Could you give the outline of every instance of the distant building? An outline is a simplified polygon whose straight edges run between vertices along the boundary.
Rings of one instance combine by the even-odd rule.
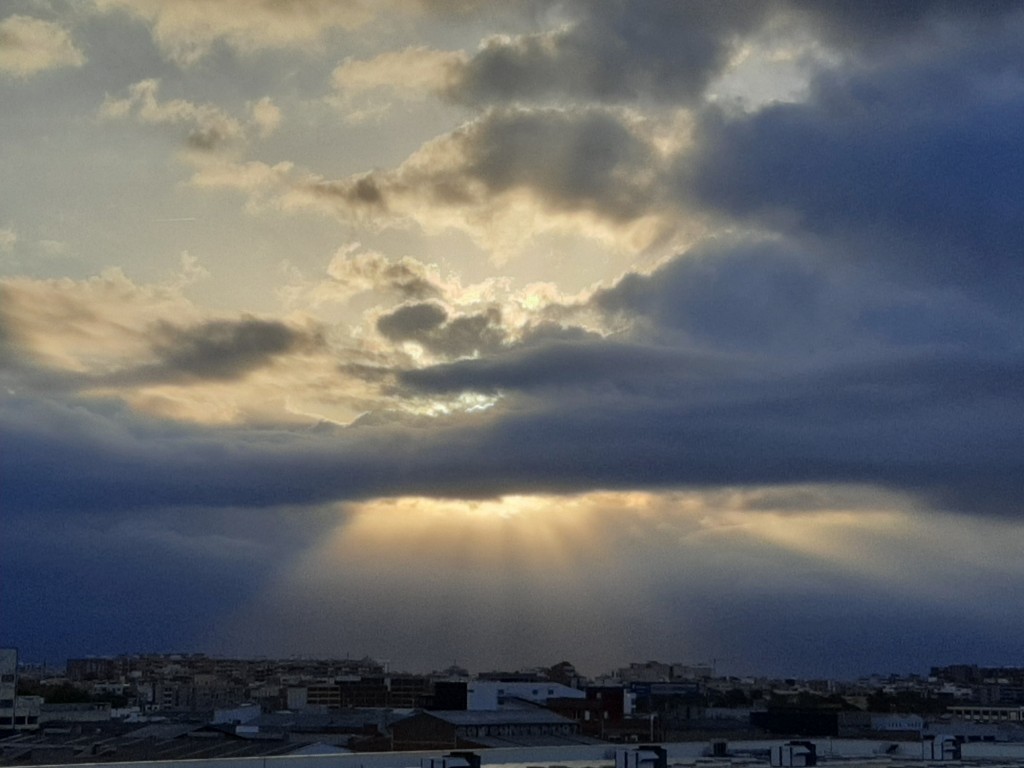
[[[15,730],[15,706],[17,686],[17,650],[12,648],[1,648],[0,653],[0,731]]]
[[[9,731],[25,732],[38,730],[40,721],[40,708],[44,699],[38,696],[17,696],[18,672],[18,655],[16,649],[0,649],[0,732]]]
[[[466,710],[468,703],[468,682],[460,680],[443,680],[435,682],[434,687],[432,706],[428,709],[447,710]]]
[[[69,679],[75,682],[100,681],[115,680],[120,678],[124,672],[124,661],[123,657],[117,659],[109,658],[86,657],[67,660],[67,675]]]
[[[706,680],[712,678],[714,673],[711,665],[703,664],[694,665],[677,663],[664,663],[655,661],[633,662],[628,667],[619,669],[615,676],[624,683],[652,683],[682,681],[693,681]]]
[[[618,679],[625,683],[642,682],[669,682],[672,678],[672,665],[654,661],[630,663],[629,667],[619,669],[616,675]]]
[[[388,707],[398,709],[409,709],[427,705],[433,694],[433,682],[428,676],[411,674],[392,674],[388,675],[345,675],[332,679],[309,682],[303,685],[292,685],[287,688],[286,701],[288,709],[335,710],[354,708],[375,708]]]
[[[963,719],[978,722],[1024,722],[1024,706],[988,706],[958,705],[947,708],[950,714]]]
[[[107,722],[111,720],[111,704],[107,702],[82,702],[78,703],[61,703],[41,704],[39,711],[39,724],[56,723],[90,723]]]

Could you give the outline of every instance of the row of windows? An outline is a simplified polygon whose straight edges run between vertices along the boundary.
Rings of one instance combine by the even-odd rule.
[[[1022,717],[1022,712],[1020,708],[1003,709],[964,708],[951,708],[952,713],[968,719],[981,720],[1004,720],[1019,721]]]
[[[498,688],[497,691],[497,695],[501,696],[505,695],[506,691],[504,688]],[[547,696],[554,696],[555,692],[554,688],[547,688]],[[540,690],[536,688],[531,690],[531,695],[536,696],[540,695]],[[470,692],[476,693],[476,689],[470,687]]]
[[[0,729],[4,726],[9,727],[19,725],[34,725],[38,724],[38,715],[21,715],[14,717],[8,716],[0,717]]]

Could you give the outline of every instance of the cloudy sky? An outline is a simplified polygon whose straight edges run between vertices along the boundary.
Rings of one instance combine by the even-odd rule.
[[[723,671],[847,676],[957,662],[1018,663],[1024,583],[1024,264],[1024,3],[943,1],[519,0],[5,0],[0,6],[0,555],[0,645],[15,645],[29,661],[118,652],[188,650],[247,655],[377,655],[402,668],[514,668],[570,660],[589,675],[643,659],[717,663]]]

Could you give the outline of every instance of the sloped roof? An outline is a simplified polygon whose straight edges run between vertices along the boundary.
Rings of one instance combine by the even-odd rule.
[[[574,721],[542,708],[493,710],[447,710],[427,711],[423,713],[434,717],[455,726],[514,725],[524,725],[543,724],[560,725],[564,724],[573,725]]]

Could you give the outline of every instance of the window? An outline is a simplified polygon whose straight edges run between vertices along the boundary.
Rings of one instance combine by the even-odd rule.
[[[12,673],[5,673],[0,676],[0,682],[5,683],[11,683],[15,681],[15,675]]]

